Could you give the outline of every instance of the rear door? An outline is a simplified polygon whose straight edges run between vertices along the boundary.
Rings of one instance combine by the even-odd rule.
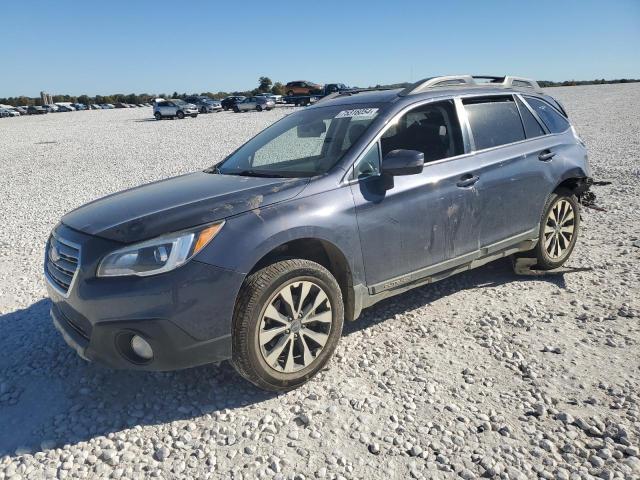
[[[428,275],[433,271],[446,269],[448,261],[459,258],[478,249],[479,237],[478,225],[475,219],[478,202],[473,179],[474,173],[473,156],[464,154],[462,134],[453,100],[426,103],[410,110],[389,125],[380,138],[356,161],[351,174],[351,188],[355,203],[367,283],[372,293],[390,289]],[[390,151],[396,149],[420,150],[425,154],[425,166],[421,174],[393,177],[392,182],[380,174],[380,159]]]
[[[462,102],[469,126],[480,180],[476,183],[481,204],[479,220],[481,247],[499,246],[502,241],[518,241],[521,237],[532,238],[537,237],[537,229],[545,199],[553,188],[553,176],[546,162],[538,157],[544,149],[544,136],[546,132],[536,119],[529,116],[531,112],[520,100],[511,95],[463,98]],[[520,110],[525,109],[522,117]]]

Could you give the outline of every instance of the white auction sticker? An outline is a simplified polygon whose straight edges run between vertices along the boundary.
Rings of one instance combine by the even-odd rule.
[[[361,118],[374,118],[378,111],[378,108],[364,108],[360,109],[344,110],[338,113],[335,118],[350,118],[354,117]]]

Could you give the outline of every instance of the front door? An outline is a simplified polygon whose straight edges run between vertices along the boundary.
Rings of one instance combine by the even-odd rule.
[[[477,222],[478,197],[475,185],[473,157],[464,153],[461,131],[453,101],[443,101],[424,104],[411,110],[390,126],[382,136],[354,166],[351,188],[355,203],[367,283],[373,294],[412,281],[436,271],[446,269],[448,262],[477,251],[479,244],[479,226]],[[380,159],[388,152],[396,149],[420,150],[425,154],[425,166],[421,174],[393,177],[392,182],[380,174]]]

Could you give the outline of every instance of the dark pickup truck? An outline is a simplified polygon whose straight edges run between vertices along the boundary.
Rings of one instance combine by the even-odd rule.
[[[350,90],[351,89],[344,84],[340,83],[331,83],[325,85],[320,89],[307,95],[288,95],[283,97],[284,102],[287,104],[293,104],[297,106],[305,106],[316,102],[326,96],[333,93],[337,93]]]

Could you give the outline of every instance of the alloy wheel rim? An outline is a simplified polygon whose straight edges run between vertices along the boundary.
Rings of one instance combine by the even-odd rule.
[[[263,359],[268,366],[281,373],[293,373],[309,366],[316,360],[328,341],[333,321],[333,313],[330,301],[324,289],[311,280],[294,280],[284,286],[271,297],[261,316],[258,332],[258,340]]]
[[[559,199],[550,210],[545,224],[544,233],[544,248],[548,256],[552,259],[559,259],[565,256],[572,242],[575,232],[575,212],[571,203],[565,199]]]

